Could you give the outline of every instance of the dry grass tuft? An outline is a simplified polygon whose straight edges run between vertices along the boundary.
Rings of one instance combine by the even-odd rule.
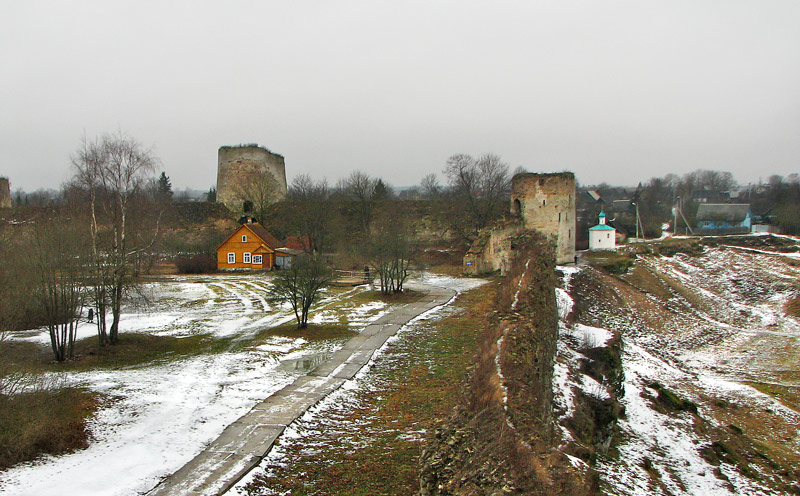
[[[785,313],[794,317],[800,318],[800,295],[796,295],[785,303],[784,308]]]
[[[98,408],[98,396],[74,387],[54,390],[44,390],[14,395],[10,397],[0,397],[0,470],[24,461],[32,460],[44,454],[57,455],[87,447],[89,438],[86,421]]]

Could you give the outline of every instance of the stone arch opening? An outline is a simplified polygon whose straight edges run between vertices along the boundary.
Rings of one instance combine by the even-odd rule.
[[[521,201],[518,199],[514,199],[512,203],[512,209],[511,213],[514,215],[521,215],[522,208],[521,207]]]

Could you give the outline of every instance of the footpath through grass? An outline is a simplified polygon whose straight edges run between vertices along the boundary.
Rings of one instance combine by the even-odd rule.
[[[293,426],[299,436],[281,438],[267,460],[267,468],[244,489],[248,495],[290,494],[297,495],[407,495],[419,492],[418,466],[425,439],[447,419],[461,397],[462,382],[473,362],[477,339],[496,290],[495,284],[488,284],[460,296],[457,301],[428,320],[417,322],[407,329],[378,356],[374,365],[354,388],[337,391],[316,412],[310,421],[298,420]]]
[[[119,334],[119,342],[113,345],[99,346],[96,335],[75,342],[74,359],[59,363],[53,360],[49,345],[10,339],[0,341],[0,470],[45,454],[58,455],[86,447],[90,441],[87,422],[101,406],[104,398],[85,389],[64,386],[68,381],[62,380],[71,374],[102,370],[110,371],[133,367],[147,367],[200,355],[242,351],[259,345],[276,336],[304,339],[308,341],[344,341],[357,333],[349,325],[349,313],[379,300],[388,305],[400,305],[419,294],[385,298],[375,291],[340,290],[336,288],[328,296],[341,296],[327,301],[316,309],[334,316],[331,322],[311,323],[304,329],[298,329],[294,320],[277,326],[266,328],[251,336],[215,336],[209,333],[185,336],[155,335],[146,333],[128,332]],[[7,383],[17,377],[23,377],[27,393],[9,394]],[[377,305],[359,312],[359,319],[367,321],[383,307]]]

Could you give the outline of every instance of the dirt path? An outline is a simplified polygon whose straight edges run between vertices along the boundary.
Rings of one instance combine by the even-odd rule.
[[[416,317],[447,302],[456,295],[454,290],[431,286],[418,285],[412,289],[423,290],[426,294],[416,301],[402,306],[385,315],[366,327],[359,335],[351,339],[328,360],[255,406],[246,414],[229,426],[199,454],[183,467],[163,480],[147,494],[151,496],[192,494],[221,495],[257,465],[270,450],[274,442],[292,422],[346,381],[353,378],[379,348],[404,325]]]

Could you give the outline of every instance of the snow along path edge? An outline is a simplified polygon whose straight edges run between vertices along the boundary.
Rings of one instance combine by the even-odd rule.
[[[269,453],[275,441],[292,422],[359,372],[371,359],[374,353],[403,326],[416,317],[448,302],[458,293],[454,290],[430,285],[415,284],[416,288],[428,291],[420,299],[402,306],[381,317],[366,327],[359,335],[352,338],[328,360],[256,405],[246,414],[230,425],[200,453],[176,472],[165,478],[146,494],[152,496],[194,494],[222,495],[251,470]]]

